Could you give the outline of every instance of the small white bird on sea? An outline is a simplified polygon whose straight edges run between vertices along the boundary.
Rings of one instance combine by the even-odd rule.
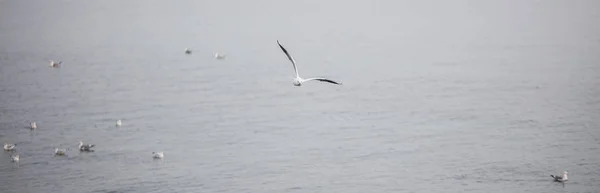
[[[5,143],[3,147],[4,150],[7,151],[13,151],[15,149],[16,145],[14,144]]]
[[[52,60],[50,62],[50,66],[54,68],[60,68],[60,66],[62,63],[62,61],[56,62]]]
[[[92,144],[84,144],[81,140],[79,143],[79,150],[82,151],[88,152],[92,152],[95,150],[90,149],[96,145]]]
[[[154,160],[155,159],[160,159],[164,158],[164,153],[162,152],[152,152]]]
[[[191,54],[192,52],[190,49],[186,48],[185,50],[185,54]]]
[[[224,55],[219,53],[215,53],[214,57],[216,58],[214,59],[221,60],[225,59],[226,55]]]
[[[30,129],[37,129],[37,125],[36,122],[31,122],[30,125]]]
[[[304,79],[299,76],[298,69],[295,61],[293,58],[284,47],[280,44],[278,40],[277,41],[277,42],[279,46],[286,55],[293,65],[296,77],[295,78],[293,82],[294,85],[296,86],[300,86],[303,84],[301,83],[307,82],[312,80],[316,80],[324,82],[326,82],[334,84],[341,85],[341,83],[329,79],[323,78],[310,78]]]
[[[122,121],[121,120],[117,120],[116,125],[118,127],[120,127],[122,125]]]
[[[11,158],[12,162],[19,162],[20,160],[20,156],[17,154],[13,155],[11,155]]]
[[[568,174],[567,176],[568,172],[566,171],[564,171],[562,176],[549,175],[555,180],[553,181],[562,182],[568,181]]]
[[[55,155],[60,156],[66,155],[66,153],[67,149],[63,149],[55,148]]]

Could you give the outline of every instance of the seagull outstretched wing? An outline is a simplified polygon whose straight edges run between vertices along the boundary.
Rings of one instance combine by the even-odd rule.
[[[324,78],[308,78],[310,79],[306,79],[306,81],[316,80],[324,82],[326,82],[334,84],[341,85],[341,83],[328,79]]]
[[[299,77],[299,75],[296,64],[295,60],[293,58],[284,47],[280,44],[278,40],[277,41],[277,42],[279,46],[286,55],[291,62],[292,62],[294,69],[296,77]]]

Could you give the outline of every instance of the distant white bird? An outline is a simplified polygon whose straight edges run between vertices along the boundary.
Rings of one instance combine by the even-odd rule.
[[[566,171],[564,171],[562,176],[549,175],[554,179],[554,181],[560,182],[564,182],[568,180],[568,174],[567,176],[568,172]]]
[[[117,120],[116,125],[118,127],[120,127],[122,125],[122,121],[121,120]]]
[[[155,159],[160,159],[164,158],[164,153],[162,152],[152,152],[154,160]]]
[[[62,63],[62,61],[56,62],[52,60],[50,62],[50,66],[54,68],[60,68],[60,66]]]
[[[187,48],[185,50],[185,54],[190,54],[193,52]]]
[[[13,155],[11,155],[11,158],[12,162],[19,162],[20,160],[20,156],[17,154]]]
[[[214,58],[220,60],[225,59],[226,55],[224,55],[219,53],[215,53],[214,57],[216,57]]]
[[[296,77],[295,78],[293,84],[296,86],[301,86],[302,84],[302,83],[313,80],[317,80],[319,81],[326,82],[334,84],[341,85],[341,83],[329,79],[323,78],[312,78],[304,79],[300,77],[298,71],[296,63],[294,59],[293,58],[284,47],[280,44],[278,40],[277,41],[277,42],[279,46],[286,55],[293,65]]]
[[[36,122],[31,122],[30,124],[30,128],[33,129],[37,129],[37,127]]]
[[[6,151],[10,151],[15,150],[13,149],[17,146],[15,144],[11,144],[5,143],[3,147],[4,150]]]
[[[84,144],[81,140],[79,143],[79,150],[82,151],[88,152],[92,152],[95,150],[90,149],[96,145],[92,144]]]
[[[66,155],[66,153],[67,149],[63,149],[55,148],[55,155],[61,156]]]

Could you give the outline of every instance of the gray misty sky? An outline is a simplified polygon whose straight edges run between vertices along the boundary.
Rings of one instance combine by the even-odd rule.
[[[599,42],[596,34],[600,34],[600,2],[593,0],[516,0],[494,1],[460,0],[450,1],[434,0],[416,1],[394,0],[359,1],[318,1],[314,0],[302,1],[284,1],[268,0],[246,1],[186,1],[182,3],[173,3],[169,1],[67,1],[60,7],[51,7],[54,1],[29,0],[25,1],[0,1],[0,28],[26,28],[16,33],[0,34],[0,38],[6,41],[23,41],[20,37],[53,39],[53,36],[73,34],[74,41],[94,41],[94,36],[112,36],[120,42],[136,37],[120,36],[119,34],[138,34],[137,38],[155,38],[155,41],[161,41],[160,36],[172,31],[198,35],[215,36],[222,33],[240,41],[263,40],[274,36],[282,38],[312,40],[324,34],[334,41],[348,37],[366,38],[379,43],[394,44],[398,43],[415,45],[440,44],[460,45],[465,44],[561,44]],[[219,25],[218,31],[206,30],[206,25]],[[199,31],[190,31],[190,26],[198,26]],[[54,22],[42,22],[50,19]],[[110,31],[99,29],[115,29]]]

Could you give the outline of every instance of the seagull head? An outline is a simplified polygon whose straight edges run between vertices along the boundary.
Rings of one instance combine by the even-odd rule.
[[[296,86],[301,86],[301,81],[300,80],[296,78],[295,80],[294,78],[293,85]]]
[[[569,172],[565,171],[564,170],[563,175],[567,175],[568,173]]]

